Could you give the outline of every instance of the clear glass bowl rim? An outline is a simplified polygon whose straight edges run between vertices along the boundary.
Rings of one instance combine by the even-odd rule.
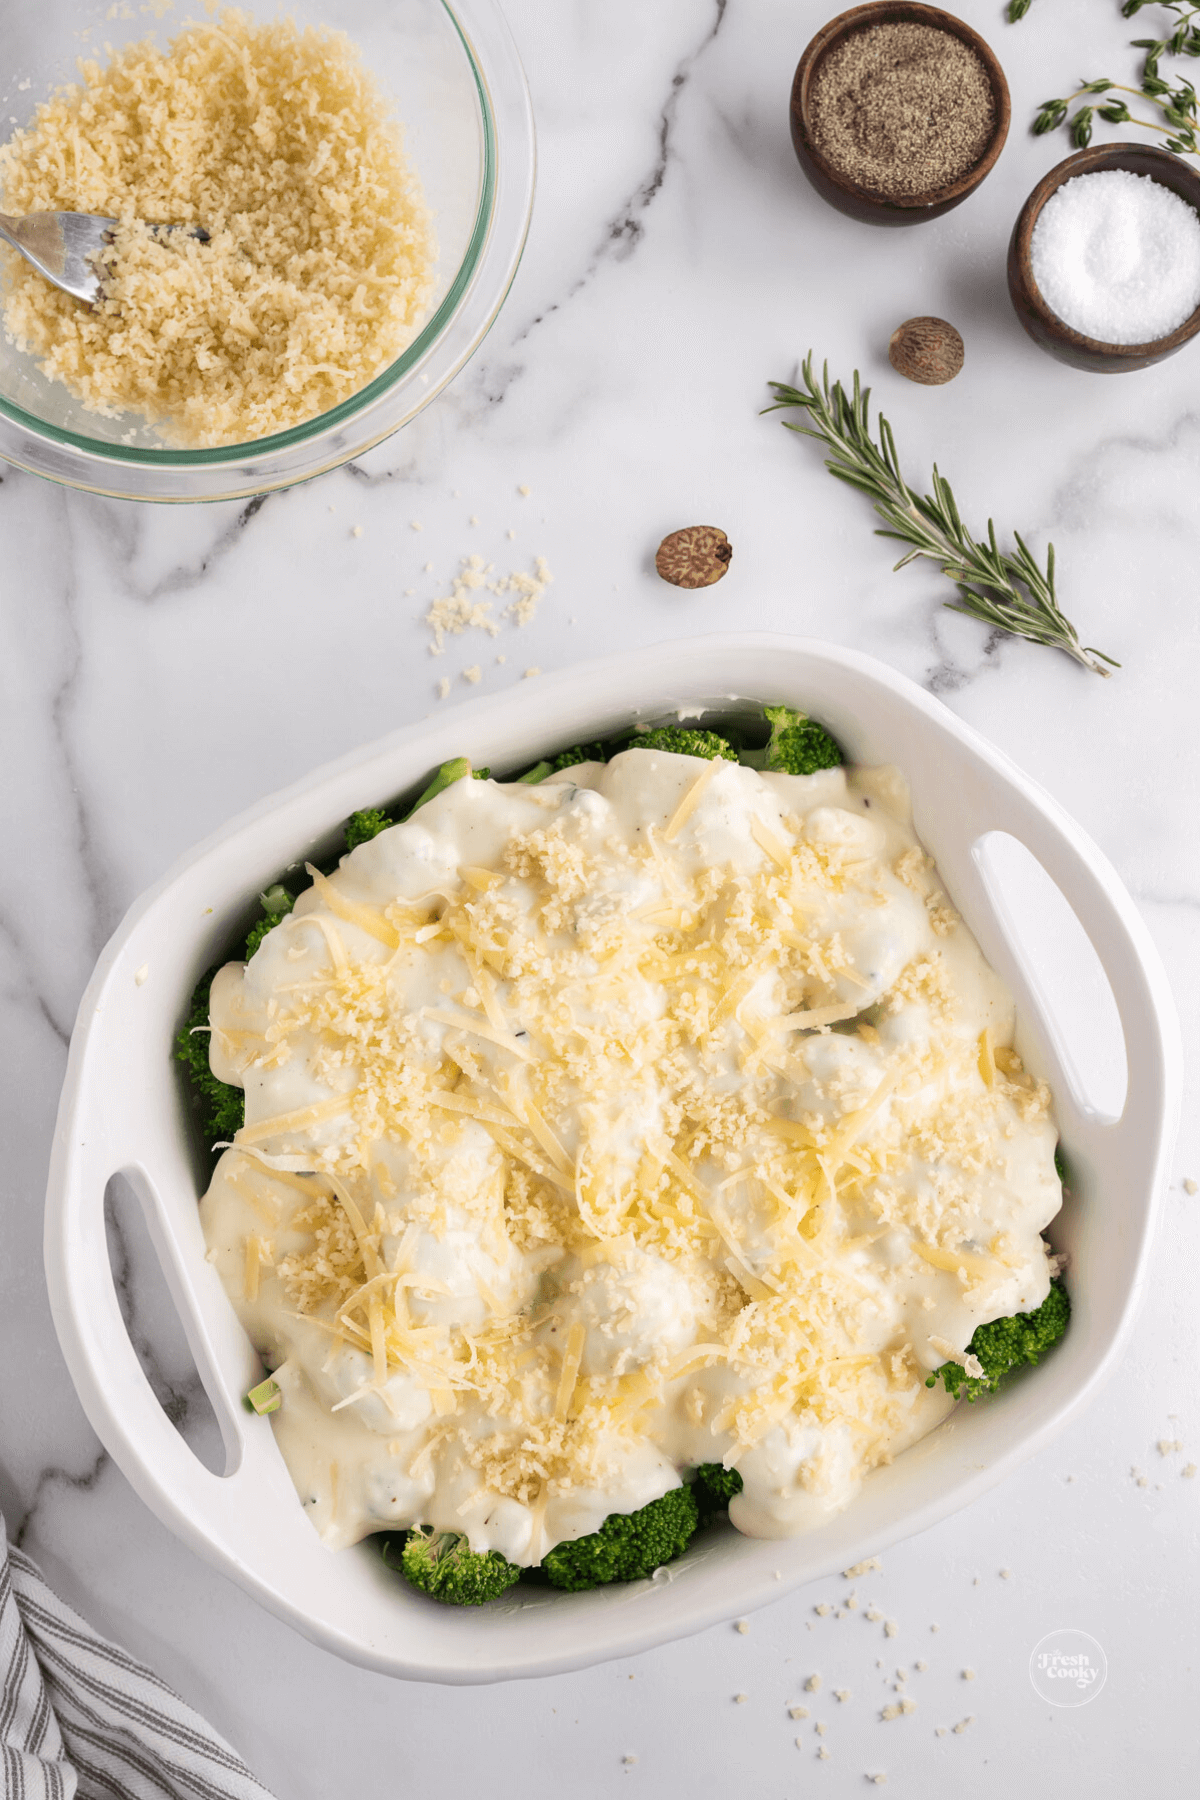
[[[388,395],[426,358],[455,316],[479,272],[497,211],[498,150],[496,112],[483,67],[460,16],[466,9],[460,0],[439,0],[465,52],[479,102],[483,136],[483,164],[476,216],[464,256],[440,305],[405,351],[372,381],[338,405],[286,431],[241,443],[189,450],[173,450],[131,446],[91,437],[56,426],[0,396],[0,416],[43,443],[84,454],[91,462],[123,464],[144,470],[198,470],[234,467],[301,446],[351,423]],[[95,490],[94,481],[65,477],[69,482]],[[371,436],[373,443],[406,421],[399,420],[396,426]],[[283,485],[306,476],[300,473],[284,478]],[[364,447],[355,445],[348,456]]]

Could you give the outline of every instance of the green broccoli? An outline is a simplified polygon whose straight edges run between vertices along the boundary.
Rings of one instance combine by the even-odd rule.
[[[555,771],[553,763],[544,759],[514,779],[519,783],[530,785],[538,784]]]
[[[280,883],[275,883],[259,897],[264,910],[263,917],[258,920],[247,935],[244,950],[244,960],[249,961],[265,937],[292,909],[295,897]]]
[[[596,1533],[555,1546],[542,1561],[552,1586],[567,1591],[581,1591],[614,1582],[645,1578],[683,1552],[697,1529],[699,1518],[696,1500],[691,1487],[683,1484],[631,1514],[611,1514]]]
[[[209,1065],[209,994],[217,968],[213,967],[202,977],[193,994],[187,1018],[175,1041],[175,1056],[184,1067],[202,1137],[210,1150],[216,1142],[228,1142],[243,1125],[245,1112],[243,1090],[217,1080]]]
[[[764,707],[764,715],[771,725],[771,735],[760,762],[753,765],[769,771],[803,775],[842,765],[846,759],[839,745],[823,727],[802,713],[784,706]]]
[[[418,1529],[407,1534],[396,1562],[392,1555],[404,1534],[385,1534],[380,1549],[387,1566],[398,1569],[413,1588],[445,1604],[460,1606],[483,1605],[499,1596],[516,1583],[522,1571],[497,1552],[473,1553],[466,1537],[456,1533],[426,1532]]]
[[[210,996],[212,981],[220,965],[216,965],[204,974],[192,994],[187,1019],[175,1042],[175,1057],[184,1067],[201,1133],[210,1149],[215,1142],[228,1142],[245,1121],[244,1090],[217,1080],[209,1064]],[[250,960],[267,934],[291,911],[295,897],[279,882],[260,895],[264,915],[252,926],[245,941],[244,958]]]
[[[735,762],[736,754],[727,740],[710,731],[676,727],[662,727],[640,734],[632,740],[631,747],[668,752],[710,760],[720,758]]]
[[[1070,1315],[1070,1303],[1064,1284],[1055,1278],[1045,1301],[1033,1311],[995,1320],[977,1328],[968,1346],[968,1353],[976,1357],[984,1370],[983,1377],[968,1377],[962,1364],[952,1361],[943,1364],[927,1378],[925,1385],[932,1388],[940,1375],[947,1391],[956,1399],[963,1395],[969,1402],[996,1388],[1010,1371],[1025,1365],[1036,1365],[1042,1355],[1054,1347],[1066,1331]]]
[[[711,1463],[698,1466],[693,1472],[692,1489],[697,1505],[700,1523],[705,1525],[714,1517],[727,1511],[730,1500],[743,1490],[743,1478],[736,1469],[727,1469],[720,1463]]]
[[[1069,1166],[1062,1148],[1061,1143],[1055,1147],[1054,1158],[1054,1167],[1060,1182],[1064,1187],[1069,1187],[1070,1183]]]
[[[457,781],[473,774],[470,760],[464,756],[446,762],[441,765],[430,782],[418,797],[404,818],[410,818],[418,809]]]
[[[574,746],[563,751],[553,758],[551,766],[552,772],[559,772],[573,766],[591,761],[607,762],[607,756],[604,746],[599,741],[587,744]]]
[[[395,822],[387,812],[377,807],[354,812],[346,822],[344,827],[346,851],[350,852],[391,827]]]

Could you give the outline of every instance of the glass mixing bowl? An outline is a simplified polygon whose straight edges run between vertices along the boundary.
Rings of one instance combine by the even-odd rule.
[[[357,46],[405,125],[406,146],[434,216],[439,252],[435,294],[424,326],[409,347],[356,395],[303,424],[251,443],[196,450],[164,449],[152,431],[92,413],[0,335],[0,457],[31,472],[83,489],[117,497],[164,501],[195,501],[254,496],[310,478],[362,454],[405,424],[448,383],[479,346],[508,292],[522,253],[531,211],[535,171],[534,127],[527,85],[512,37],[496,0],[284,0],[280,9],[298,22],[344,30]],[[38,102],[75,77],[76,61],[148,36],[165,45],[190,19],[207,17],[201,0],[117,0],[39,0],[39,5],[13,9],[5,21],[5,73],[0,79],[0,114],[8,131],[29,121]],[[242,10],[264,19],[277,13],[272,0],[238,0]]]

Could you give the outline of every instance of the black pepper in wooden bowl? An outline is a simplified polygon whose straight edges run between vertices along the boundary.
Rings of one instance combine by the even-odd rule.
[[[908,201],[956,182],[977,164],[994,129],[995,105],[987,72],[977,53],[959,38],[928,25],[896,20],[855,32],[834,46],[824,58],[813,80],[811,103],[814,139],[832,167],[856,184]]]
[[[964,200],[991,170],[1004,144],[1011,115],[1006,78],[989,46],[965,22],[935,7],[898,0],[877,0],[832,19],[809,44],[796,71],[791,100],[792,138],[802,169],[822,197],[851,216],[873,223],[904,224],[939,215]]]

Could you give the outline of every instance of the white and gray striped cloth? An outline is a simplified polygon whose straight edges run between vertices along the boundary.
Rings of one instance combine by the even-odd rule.
[[[268,1791],[220,1736],[145,1666],[95,1632],[49,1588],[34,1562],[8,1544],[0,1515],[0,1771],[3,1800],[273,1800]]]

